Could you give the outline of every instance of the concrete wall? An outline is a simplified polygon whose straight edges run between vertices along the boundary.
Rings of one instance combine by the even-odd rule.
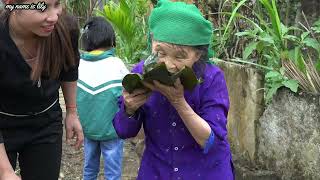
[[[228,130],[229,138],[233,154],[237,156],[234,158],[241,158],[253,162],[255,158],[256,150],[256,125],[260,116],[261,116],[264,110],[263,93],[263,77],[259,71],[253,68],[249,68],[242,65],[237,64],[233,63],[229,63],[224,62],[218,64],[224,72],[228,88],[230,100],[230,110],[228,116]]]

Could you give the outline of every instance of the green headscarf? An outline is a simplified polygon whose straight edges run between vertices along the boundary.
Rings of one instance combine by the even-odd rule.
[[[149,19],[149,29],[152,35],[154,40],[162,42],[172,43],[172,44],[192,46],[205,45],[211,45],[212,39],[212,26],[211,22],[205,19],[202,14],[196,6],[192,4],[187,4],[183,2],[172,2],[168,0],[159,0],[157,4],[151,13]],[[209,47],[209,57],[212,57],[212,51],[210,46]]]

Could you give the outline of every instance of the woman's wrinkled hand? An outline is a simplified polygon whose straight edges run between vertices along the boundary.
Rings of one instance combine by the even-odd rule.
[[[133,115],[137,109],[141,107],[148,99],[148,98],[151,94],[150,90],[146,89],[135,89],[131,94],[129,93],[125,90],[123,91],[124,105],[125,103],[126,113],[129,115]]]
[[[178,105],[185,100],[184,97],[184,88],[179,78],[178,78],[174,84],[174,86],[169,86],[162,84],[161,83],[157,81],[153,81],[153,84],[143,82],[144,86],[145,86],[153,91],[157,91],[159,92],[166,97],[173,106],[174,106]]]

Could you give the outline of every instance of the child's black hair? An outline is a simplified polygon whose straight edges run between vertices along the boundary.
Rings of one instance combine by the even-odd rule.
[[[83,28],[82,39],[81,37],[82,48],[86,51],[90,51],[101,48],[107,48],[114,47],[116,46],[116,42],[115,33],[113,28],[111,24],[102,17],[91,17],[86,23]]]

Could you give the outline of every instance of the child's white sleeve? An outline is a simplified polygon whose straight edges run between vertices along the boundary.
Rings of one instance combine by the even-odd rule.
[[[123,79],[126,74],[127,76],[128,72],[129,74],[130,72],[126,66],[123,62],[123,61],[119,59],[119,64],[120,68],[118,69],[120,69],[121,79]]]

